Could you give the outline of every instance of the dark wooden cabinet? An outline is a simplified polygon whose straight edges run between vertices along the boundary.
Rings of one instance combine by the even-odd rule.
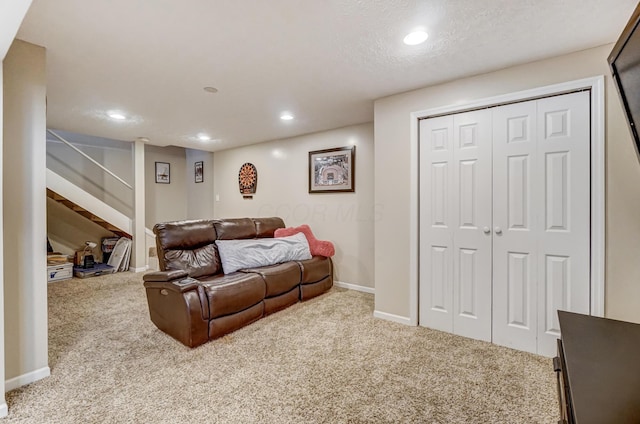
[[[558,342],[558,357],[554,358],[554,367],[557,373],[561,417],[559,423],[596,424],[607,424],[640,423],[640,325],[631,323],[567,312],[558,311],[562,338]]]

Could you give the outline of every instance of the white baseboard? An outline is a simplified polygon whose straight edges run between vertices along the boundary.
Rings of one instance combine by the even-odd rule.
[[[8,415],[8,411],[7,404],[3,402],[4,403],[0,404],[0,418],[5,417]]]
[[[50,376],[50,369],[48,366],[39,369],[19,376],[5,381],[5,391],[9,391],[34,382]]]
[[[131,267],[130,266],[129,271],[132,272],[136,273],[141,272],[147,271],[148,268],[149,267],[145,265],[144,267],[137,267],[139,268]]]
[[[373,294],[375,294],[375,289],[370,287],[363,286],[355,284],[347,283],[339,281],[334,280],[334,284],[338,287],[344,288],[357,291]]]
[[[374,317],[377,318],[386,320],[406,325],[412,325],[410,318],[379,311],[375,310],[373,314]]]

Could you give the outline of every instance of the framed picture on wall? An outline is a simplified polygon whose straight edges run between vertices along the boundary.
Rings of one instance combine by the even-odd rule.
[[[170,163],[160,162],[155,162],[155,183],[170,184]]]
[[[199,162],[195,162],[194,169],[195,183],[202,183],[203,181],[203,161],[197,161]]]
[[[355,192],[355,146],[335,148],[309,152],[309,193],[353,192]]]

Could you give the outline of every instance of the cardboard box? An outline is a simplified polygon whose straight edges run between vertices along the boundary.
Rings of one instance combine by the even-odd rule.
[[[47,256],[47,264],[48,266],[53,265],[60,265],[71,262],[70,261],[70,257],[64,254],[58,253],[48,253]]]
[[[52,265],[47,266],[48,282],[60,281],[64,280],[71,279],[73,275],[73,264],[69,262],[69,263],[60,264]]]
[[[78,266],[82,264],[84,253],[84,251],[76,251],[74,257],[74,265]]]

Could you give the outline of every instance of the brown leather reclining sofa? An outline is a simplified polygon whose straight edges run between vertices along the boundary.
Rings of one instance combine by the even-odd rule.
[[[306,300],[322,294],[333,286],[333,267],[330,258],[315,256],[308,260],[295,261],[244,270],[224,275],[215,240],[249,239],[273,237],[276,229],[285,227],[283,220],[278,218],[237,219],[177,221],[157,224],[154,228],[159,262],[161,271],[144,274],[144,280],[151,320],[160,329],[189,347],[194,347],[234,331],[267,315],[287,307],[301,300]]]

